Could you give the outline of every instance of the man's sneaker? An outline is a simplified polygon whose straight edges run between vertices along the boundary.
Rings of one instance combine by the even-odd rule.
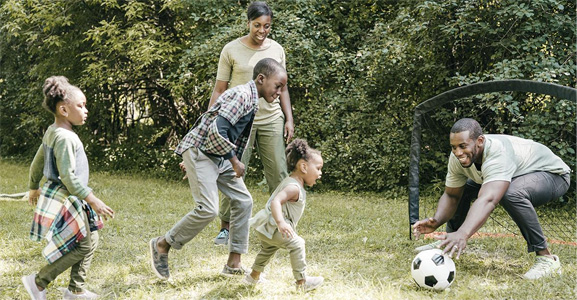
[[[158,252],[157,243],[159,237],[150,240],[149,244],[150,254],[150,263],[153,271],[158,278],[165,280],[170,277],[168,265],[168,254],[163,254]]]
[[[228,243],[229,237],[229,230],[225,228],[222,228],[219,233],[214,240],[214,244],[218,246],[225,245],[229,244]]]
[[[82,294],[78,294],[72,293],[68,288],[64,288],[60,290],[63,292],[63,298],[64,300],[81,299],[96,299],[100,296],[99,295],[85,289],[83,293]]]
[[[30,274],[32,275],[24,276],[22,277],[22,281],[24,286],[26,290],[33,300],[45,300],[47,292],[45,288],[43,291],[39,291],[35,281],[36,275],[37,274]]]
[[[296,290],[299,291],[306,292],[311,291],[317,288],[323,284],[324,278],[319,276],[320,277],[310,277],[306,276],[304,284],[297,284],[296,286]]]
[[[264,278],[263,274],[260,275],[258,280],[256,280],[249,274],[245,274],[247,275],[243,278],[242,283],[246,285],[251,285],[253,286],[258,284],[262,284],[267,282],[269,281],[265,279],[267,278]]]
[[[238,268],[234,268],[230,267],[226,264],[225,264],[220,274],[223,276],[228,277],[232,277],[242,275],[244,275],[248,273],[248,269],[247,271],[243,266],[241,266]]]
[[[524,279],[538,279],[542,277],[551,275],[555,273],[561,274],[561,266],[560,261],[558,256],[554,255],[553,254],[553,258],[546,256],[537,255],[535,259],[535,263],[528,272],[524,274]]]
[[[439,246],[442,242],[442,240],[436,240],[438,241],[418,247],[417,246],[414,250],[414,252],[421,252],[426,250],[437,249],[439,248]]]

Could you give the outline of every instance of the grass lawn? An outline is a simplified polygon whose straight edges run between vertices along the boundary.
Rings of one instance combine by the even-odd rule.
[[[413,248],[431,240],[412,241],[408,237],[407,198],[391,199],[377,194],[309,193],[307,208],[297,230],[307,243],[308,275],[325,277],[325,284],[315,291],[305,294],[295,293],[287,251],[279,251],[265,271],[269,282],[253,289],[242,285],[239,278],[229,279],[218,276],[228,255],[226,248],[213,246],[212,241],[218,231],[219,223],[215,220],[196,238],[179,251],[171,251],[169,263],[172,279],[166,283],[155,278],[148,264],[148,241],[153,237],[163,234],[194,206],[187,184],[140,177],[92,173],[91,186],[97,195],[116,211],[116,218],[106,223],[101,233],[100,245],[88,276],[88,288],[100,294],[103,299],[403,299],[576,299],[576,246],[553,244],[550,249],[561,258],[564,274],[536,281],[523,280],[521,276],[533,263],[534,255],[527,254],[524,239],[516,237],[490,238],[486,237],[471,239],[465,254],[455,261],[457,271],[455,281],[448,290],[437,292],[417,288],[410,275],[410,264],[414,256]],[[24,202],[0,201],[0,299],[29,299],[21,283],[21,276],[36,272],[46,263],[41,254],[44,243],[32,242],[28,237],[34,209]],[[14,193],[27,191],[28,166],[0,160],[0,193]],[[64,273],[49,287],[48,299],[60,299],[58,288],[67,286],[68,273]],[[255,212],[263,207],[267,199],[266,193],[256,187],[251,187]],[[243,256],[244,265],[250,267],[259,248],[256,237],[251,234],[249,253]]]

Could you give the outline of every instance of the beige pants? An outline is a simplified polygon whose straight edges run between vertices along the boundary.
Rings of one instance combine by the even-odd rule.
[[[261,249],[255,259],[252,269],[259,272],[263,272],[265,267],[270,261],[278,249],[285,249],[289,251],[291,266],[293,270],[293,276],[297,281],[305,278],[306,262],[305,243],[304,239],[297,235],[290,239],[284,239],[279,231],[276,230],[271,240],[270,239],[258,231],[256,232],[257,236],[261,242]]]

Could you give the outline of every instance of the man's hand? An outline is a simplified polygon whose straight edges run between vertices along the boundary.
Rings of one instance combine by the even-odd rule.
[[[467,246],[467,236],[461,232],[457,231],[457,232],[448,233],[437,238],[437,239],[441,240],[445,240],[438,247],[442,249],[444,246],[443,253],[444,254],[448,253],[451,258],[456,252],[457,256],[456,257],[458,260],[461,254]]]
[[[425,234],[433,232],[439,227],[438,222],[433,218],[430,218],[422,220],[416,222],[413,226],[413,235],[415,236],[415,240],[419,238],[420,234]]]

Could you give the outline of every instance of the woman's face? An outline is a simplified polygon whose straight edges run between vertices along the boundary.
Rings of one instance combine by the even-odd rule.
[[[271,22],[272,20],[270,16],[266,15],[263,15],[259,17],[252,20],[248,22],[249,32],[250,39],[256,44],[262,44],[266,39],[271,29]]]

